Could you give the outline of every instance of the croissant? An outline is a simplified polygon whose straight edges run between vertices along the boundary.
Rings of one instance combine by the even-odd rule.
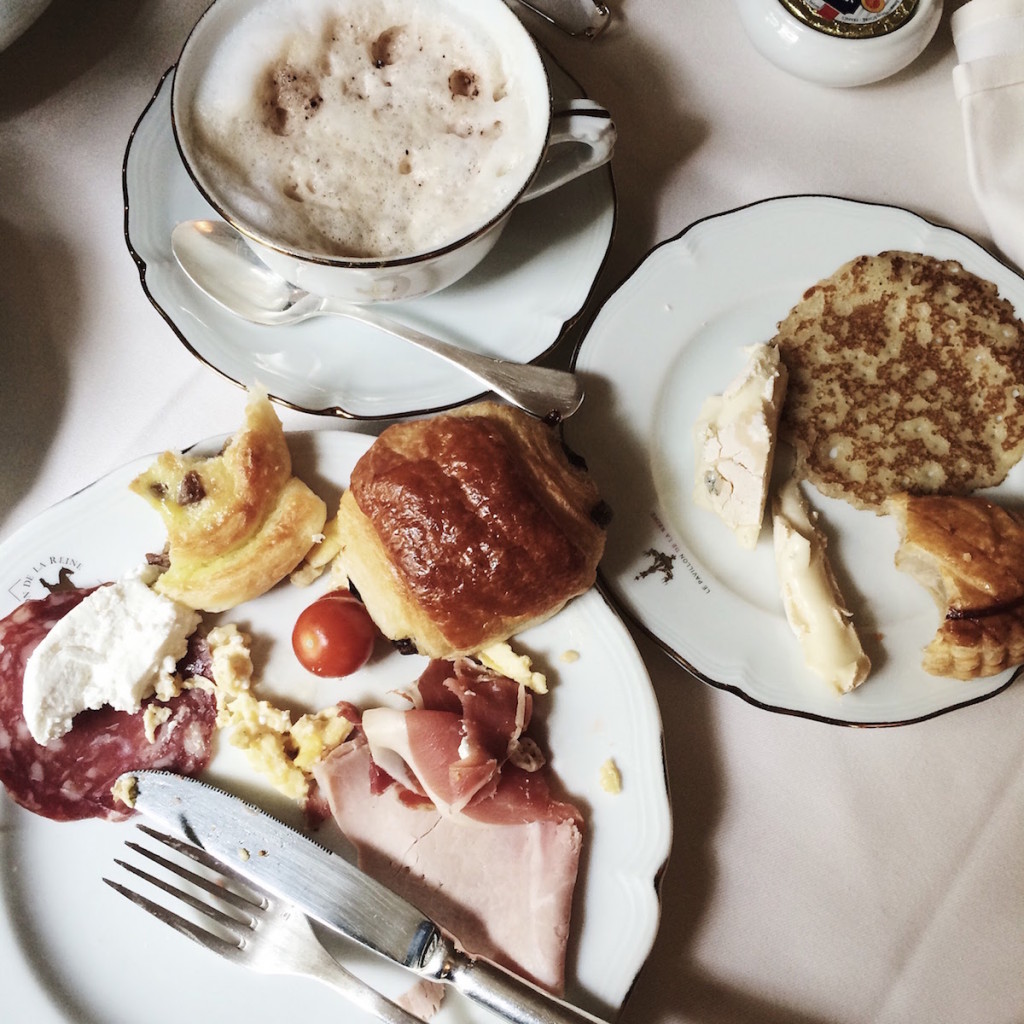
[[[337,525],[342,544],[331,574],[357,591],[384,635],[434,659],[474,653],[546,619],[593,584],[604,547],[607,510],[594,483],[579,460],[568,455],[555,428],[511,407],[484,401],[435,417],[394,425],[385,430],[357,463],[340,503]]]
[[[902,493],[890,498],[885,509],[896,517],[902,534],[895,559],[897,568],[909,573],[930,591],[944,617],[936,633],[923,652],[923,668],[931,674],[967,680],[992,675],[1024,661],[1024,515],[977,496],[914,496]]]

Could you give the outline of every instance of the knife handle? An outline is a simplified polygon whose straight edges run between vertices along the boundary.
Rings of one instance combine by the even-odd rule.
[[[483,960],[472,958],[454,951],[449,957],[446,966],[447,980],[466,997],[498,1014],[514,1024],[608,1024],[601,1019],[556,998],[522,979]]]

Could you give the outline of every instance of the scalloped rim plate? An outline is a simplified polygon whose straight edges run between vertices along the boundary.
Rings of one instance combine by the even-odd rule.
[[[192,183],[182,163],[171,131],[170,108],[172,69],[165,74],[130,136],[123,165],[126,243],[137,264],[144,292],[191,353],[232,381],[248,387],[260,383],[277,402],[314,414],[371,420],[426,413],[469,401],[481,394],[479,382],[451,365],[369,326],[329,316],[281,327],[259,326],[237,318],[200,292],[175,262],[170,245],[171,230],[179,221],[217,216]],[[609,164],[517,208],[494,249],[465,279],[436,294],[414,301],[386,304],[390,316],[466,348],[519,362],[531,362],[551,350],[585,305],[607,255],[614,229],[616,205],[611,169]],[[545,53],[553,88],[559,96],[583,95],[582,89]]]
[[[317,983],[242,973],[150,919],[100,883],[134,829],[129,823],[56,823],[24,811],[0,796],[0,860],[5,865],[0,918],[0,956],[5,964],[4,1002],[10,1020],[174,1023],[184,1020],[288,1020],[300,1004],[306,1018],[368,1020]],[[534,702],[540,733],[562,786],[583,809],[588,825],[574,908],[567,982],[568,997],[594,1012],[611,1012],[622,1003],[651,948],[659,921],[658,881],[670,848],[671,828],[659,711],[646,669],[625,626],[598,592],[592,589],[553,618],[517,638],[516,645],[550,676],[551,696]],[[62,568],[71,571],[74,585],[87,586],[115,578],[163,546],[165,534],[159,516],[126,487],[152,461],[148,456],[121,468],[39,516],[0,546],[0,615],[6,615],[25,599],[46,595],[41,579],[53,584]],[[343,681],[323,682],[301,670],[290,651],[290,628],[298,613],[327,583],[304,590],[285,583],[266,595],[219,617],[252,631],[262,693],[299,712],[342,700],[377,703],[418,676],[427,661],[382,650],[365,669]],[[373,438],[349,432],[318,431],[288,434],[296,471],[332,504],[346,483],[351,468]],[[206,776],[296,823],[297,811],[253,776],[240,753],[221,742]],[[411,976],[337,939],[334,951],[382,990],[396,995],[409,986]],[[468,1004],[455,994],[446,999],[437,1024],[467,1024]],[[614,796],[601,789],[600,769],[612,757],[622,771],[623,791]],[[317,836],[346,853],[330,822]],[[214,439],[200,449],[216,453],[223,439]],[[580,654],[573,663],[561,658],[570,649]]]
[[[804,488],[829,538],[830,555],[874,668],[860,688],[841,698],[806,669],[781,607],[769,528],[765,529],[754,552],[741,550],[724,524],[692,503],[694,452],[691,431],[705,396],[720,392],[743,366],[742,347],[774,337],[777,325],[810,286],[859,254],[898,249],[958,260],[967,269],[994,282],[1020,315],[1024,313],[1024,280],[966,236],[898,208],[824,196],[793,196],[767,200],[698,221],[653,250],[601,309],[575,354],[575,369],[584,376],[589,399],[566,427],[570,440],[584,452],[615,514],[601,571],[602,585],[673,657],[701,679],[767,709],[847,725],[903,725],[977,702],[1006,688],[1018,670],[971,682],[931,677],[920,668],[921,652],[938,627],[938,613],[926,591],[892,564],[898,541],[895,523]],[[1024,466],[1018,465],[994,494],[1024,500]]]

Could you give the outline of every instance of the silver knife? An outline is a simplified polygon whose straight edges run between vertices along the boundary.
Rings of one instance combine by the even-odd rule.
[[[341,857],[246,801],[198,780],[167,772],[146,770],[126,774],[121,781],[134,790],[134,809],[166,826],[235,869],[261,887],[301,908],[307,916],[371,949],[425,979],[447,983],[473,1001],[517,1024],[606,1024],[598,1018],[553,997],[505,970],[460,952],[438,926],[414,906]]]
[[[610,9],[598,0],[517,0],[522,4],[570,35],[593,38],[600,34],[610,21]]]

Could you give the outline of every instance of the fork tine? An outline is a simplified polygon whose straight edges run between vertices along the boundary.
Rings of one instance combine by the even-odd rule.
[[[214,857],[202,848],[168,834],[159,831],[140,822],[137,827],[140,831],[193,861],[228,878],[243,892],[248,895],[251,902],[263,906],[266,898],[252,883],[230,865],[219,859]]]
[[[247,908],[261,909],[267,904],[262,897],[235,892],[214,880],[195,873],[183,866],[160,855],[130,840],[126,840],[125,845],[130,849],[191,884],[205,891],[245,913],[252,920]],[[116,861],[131,870],[139,872],[123,862]],[[172,895],[176,895],[176,890],[169,890]]]
[[[229,959],[236,959],[242,951],[241,941],[231,942],[172,912],[121,884],[104,876],[103,881],[117,892],[165,924],[203,946]]]
[[[204,915],[213,922],[227,930],[238,943],[242,944],[242,935],[239,929],[252,928],[256,922],[250,917],[246,920],[241,920],[219,909],[159,878],[127,862],[115,858],[115,863],[137,877],[140,878]]]
[[[126,839],[127,847],[175,876],[213,896],[220,906],[215,907],[142,869],[115,858],[116,864],[204,916],[193,920],[182,916],[119,883],[105,877],[102,881],[156,919],[233,963],[266,973],[305,975],[325,983],[386,1024],[420,1024],[420,1020],[344,967],[324,947],[305,916],[285,902],[269,894],[199,847],[140,824],[141,832],[212,873],[205,876],[193,872],[184,864],[167,858],[135,842]],[[245,915],[247,922],[233,914]]]

